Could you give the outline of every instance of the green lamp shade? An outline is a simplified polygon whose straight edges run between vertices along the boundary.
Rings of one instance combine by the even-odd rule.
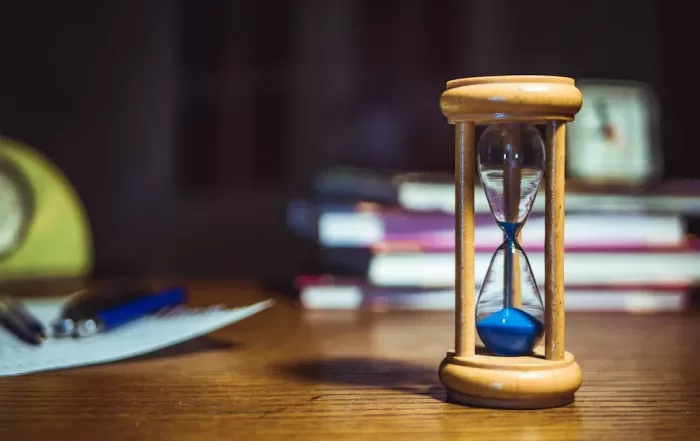
[[[0,250],[0,280],[84,277],[92,271],[93,263],[92,237],[88,218],[78,195],[68,180],[55,164],[35,150],[14,140],[2,137],[0,143],[0,178],[4,179],[0,203],[0,234],[4,234],[3,239],[4,250]],[[21,228],[17,226],[20,218],[22,223]]]

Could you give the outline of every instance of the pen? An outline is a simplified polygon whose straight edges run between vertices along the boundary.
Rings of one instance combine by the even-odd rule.
[[[45,329],[43,325],[28,311],[24,305],[11,299],[4,298],[0,300],[0,323],[7,329],[20,339],[28,343],[35,345],[40,345],[46,336]]]
[[[51,325],[52,332],[55,337],[65,337],[72,336],[75,332],[76,323],[81,320],[91,317],[99,311],[109,310],[124,304],[152,294],[152,291],[140,286],[126,286],[120,284],[97,290],[84,290],[74,294],[70,298],[64,305],[58,319],[55,320]]]
[[[123,303],[104,310],[99,311],[89,317],[82,318],[75,322],[74,336],[79,337],[87,337],[116,328],[137,319],[157,312],[167,307],[171,307],[179,305],[185,302],[186,296],[184,289],[180,288],[171,288],[166,290],[131,299]]]
[[[2,300],[23,322],[25,322],[29,330],[43,339],[47,337],[45,326],[30,312],[22,302],[21,302],[7,298]]]

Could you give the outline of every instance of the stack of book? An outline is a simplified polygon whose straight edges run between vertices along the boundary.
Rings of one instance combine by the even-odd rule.
[[[394,309],[449,310],[455,307],[454,278],[455,223],[453,183],[446,177],[404,174],[382,174],[350,169],[341,169],[319,176],[313,197],[290,201],[288,223],[293,232],[319,244],[319,265],[314,271],[297,276],[296,285],[302,306],[311,309]],[[568,310],[657,312],[686,310],[691,303],[694,290],[700,280],[700,244],[687,228],[687,218],[700,213],[700,193],[694,182],[666,191],[662,188],[633,192],[590,190],[567,186],[565,232],[565,305]],[[503,234],[492,218],[483,189],[476,187],[475,192],[475,286],[477,296],[493,255],[503,240]],[[542,294],[544,279],[544,198],[539,194],[522,231],[522,245]]]

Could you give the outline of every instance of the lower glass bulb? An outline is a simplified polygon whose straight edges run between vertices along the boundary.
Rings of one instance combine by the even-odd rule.
[[[507,239],[498,249],[492,258],[476,304],[476,330],[483,344],[493,355],[518,356],[529,354],[541,341],[544,331],[544,306],[527,257],[520,247],[515,237],[515,230],[507,233]]]

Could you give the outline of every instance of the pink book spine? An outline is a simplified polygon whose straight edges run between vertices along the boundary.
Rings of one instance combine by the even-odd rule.
[[[570,252],[637,252],[641,253],[679,251],[695,251],[700,250],[700,240],[688,238],[684,244],[671,244],[664,246],[651,246],[645,243],[636,242],[617,242],[611,241],[601,242],[565,241],[565,251]],[[383,252],[454,252],[454,238],[446,235],[425,235],[412,238],[396,238],[384,240],[372,245],[372,249]],[[475,237],[475,253],[493,253],[502,242],[481,242]],[[544,242],[523,240],[521,247],[528,252],[544,252]]]

